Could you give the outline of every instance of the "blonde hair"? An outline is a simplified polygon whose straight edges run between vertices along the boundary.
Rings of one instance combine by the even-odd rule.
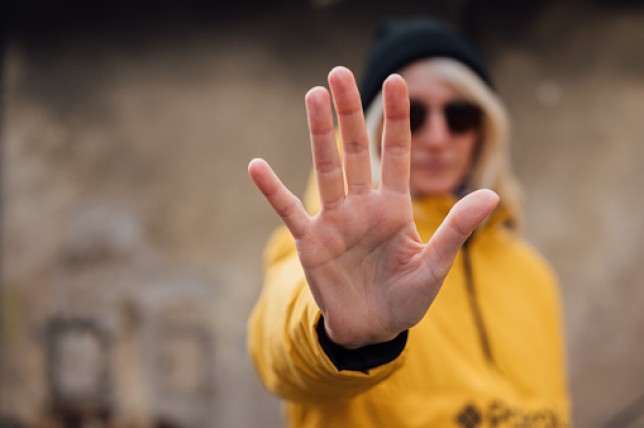
[[[520,187],[516,178],[511,169],[509,151],[509,123],[507,111],[496,93],[465,65],[451,58],[433,58],[425,60],[430,68],[431,74],[437,79],[449,85],[465,99],[478,105],[483,111],[483,121],[479,143],[473,165],[466,179],[466,184],[469,191],[487,187],[500,195],[502,205],[509,213],[509,228],[517,230],[522,222]],[[383,108],[382,103],[382,94],[378,93],[366,111],[366,123],[372,147],[371,160],[374,183],[378,182],[380,175],[380,151]]]

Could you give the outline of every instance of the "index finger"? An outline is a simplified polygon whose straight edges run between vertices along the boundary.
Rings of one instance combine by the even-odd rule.
[[[387,78],[383,84],[384,126],[383,134],[381,186],[383,190],[389,190],[399,193],[410,193],[410,164],[411,136],[409,120],[409,99],[407,85],[403,78],[397,74],[393,74]]]

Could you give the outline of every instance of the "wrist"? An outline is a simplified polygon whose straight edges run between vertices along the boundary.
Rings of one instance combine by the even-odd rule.
[[[325,318],[321,317],[320,321],[327,337],[335,344],[349,350],[353,350],[365,347],[365,346],[376,345],[392,341],[403,332],[397,332],[390,334],[377,334],[373,333],[369,335],[362,335],[348,334],[345,332],[340,333],[330,328]]]
[[[366,372],[371,369],[389,363],[399,357],[406,345],[408,334],[407,330],[400,333],[391,341],[363,346],[356,349],[348,349],[334,342],[328,337],[325,326],[323,316],[316,326],[318,338],[321,347],[325,353],[337,369],[341,371],[346,370]]]

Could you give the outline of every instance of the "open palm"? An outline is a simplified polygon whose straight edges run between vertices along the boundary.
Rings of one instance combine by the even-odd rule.
[[[352,349],[392,339],[421,320],[437,295],[459,249],[470,234],[492,211],[498,202],[498,196],[490,190],[479,190],[465,197],[454,206],[428,244],[421,241],[414,224],[409,186],[411,138],[409,126],[409,98],[405,81],[398,75],[391,75],[383,84],[384,120],[380,189],[372,189],[368,138],[359,95],[353,75],[347,68],[337,67],[329,73],[329,84],[337,114],[343,154],[342,161],[337,150],[329,92],[321,87],[312,88],[305,96],[314,163],[321,202],[321,212],[313,218],[308,215],[299,200],[281,182],[265,161],[257,158],[250,163],[249,170],[252,179],[287,226],[295,239],[299,257],[311,291],[324,317],[324,326],[329,337],[338,344]]]

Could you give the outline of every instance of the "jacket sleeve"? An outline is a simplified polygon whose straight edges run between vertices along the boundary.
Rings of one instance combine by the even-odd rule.
[[[265,256],[265,280],[264,287],[249,319],[248,332],[248,343],[251,356],[264,385],[271,391],[286,399],[299,402],[320,402],[348,398],[372,387],[392,374],[404,360],[404,336],[393,347],[399,347],[392,361],[364,370],[344,369],[336,354],[334,359],[334,344],[325,343],[328,339],[318,333],[317,328],[321,318],[321,313],[313,298],[305,279],[292,238],[284,227],[275,232],[268,245]]]

